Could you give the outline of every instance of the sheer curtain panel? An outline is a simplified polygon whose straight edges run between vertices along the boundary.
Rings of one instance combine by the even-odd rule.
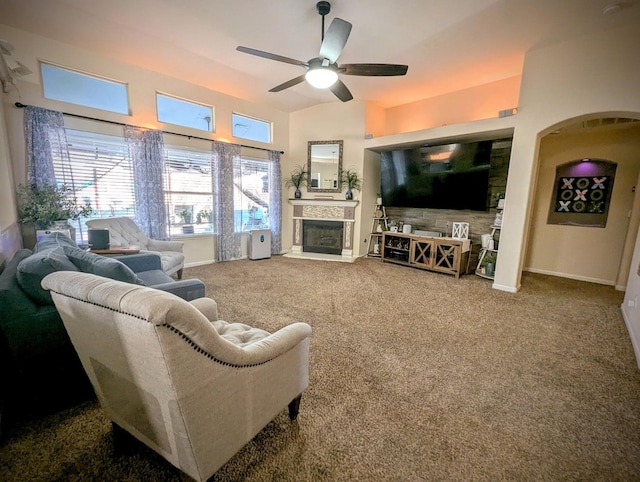
[[[216,202],[214,208],[214,221],[216,228],[216,261],[227,261],[240,258],[242,253],[241,246],[241,232],[236,232],[234,214],[235,206],[234,197],[235,185],[241,185],[241,160],[240,153],[242,148],[238,145],[213,141],[213,168],[212,173],[213,177],[214,195]]]
[[[67,147],[67,141],[64,126],[63,113],[33,106],[26,106],[24,116],[24,123],[27,158],[27,182],[30,186],[34,184],[39,188],[56,185],[53,161],[53,151],[58,151],[59,157],[64,157]]]
[[[269,225],[271,232],[271,254],[280,254],[282,246],[281,241],[281,222],[282,210],[281,167],[280,163],[281,155],[279,151],[270,151],[270,161],[269,170],[270,188],[269,211]]]
[[[164,160],[164,153],[163,132],[129,126],[125,126],[125,132],[133,167],[135,200],[136,204],[136,222],[147,235],[153,239],[164,240],[168,239],[167,207],[165,201],[163,176]]]

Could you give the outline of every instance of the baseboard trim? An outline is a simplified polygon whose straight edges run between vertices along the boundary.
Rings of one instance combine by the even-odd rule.
[[[524,268],[523,272],[524,271],[540,274],[555,276],[564,278],[571,279],[588,282],[610,286],[615,286],[615,281],[601,279],[558,272],[548,270],[544,270],[533,268]]]
[[[520,290],[521,286],[521,284],[519,284],[515,287],[493,283],[492,286],[493,289],[499,290],[512,293],[516,293]]]
[[[211,260],[205,260],[207,261],[202,261],[189,263],[185,263],[184,267],[187,268],[196,267],[215,263],[215,261]]]

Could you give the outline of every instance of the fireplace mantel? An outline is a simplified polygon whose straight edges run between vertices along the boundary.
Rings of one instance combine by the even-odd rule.
[[[335,206],[350,207],[355,208],[359,202],[358,200],[346,200],[324,199],[289,199],[289,203],[293,205],[308,205],[331,206]]]
[[[360,201],[354,200],[343,200],[315,198],[313,199],[289,199],[289,203],[293,206],[293,242],[290,256],[317,259],[335,260],[353,262],[353,243],[355,219],[355,209]],[[339,221],[343,223],[343,243],[341,255],[331,255],[305,252],[303,248],[303,224],[305,220],[318,220]]]

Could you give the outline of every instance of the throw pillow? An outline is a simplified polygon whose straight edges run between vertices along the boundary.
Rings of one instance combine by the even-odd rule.
[[[75,247],[63,246],[64,252],[68,258],[80,271],[124,282],[143,285],[143,283],[131,269],[123,263],[116,259],[102,256]]]
[[[35,253],[47,250],[52,248],[59,247],[69,246],[70,247],[77,247],[76,243],[71,239],[67,236],[63,234],[58,232],[48,234],[44,235],[36,244],[33,251]]]
[[[41,286],[41,282],[44,277],[52,272],[61,271],[78,271],[78,268],[66,257],[62,247],[59,247],[35,253],[22,260],[17,267],[17,280],[21,287],[36,303],[44,305],[53,303],[50,293]]]

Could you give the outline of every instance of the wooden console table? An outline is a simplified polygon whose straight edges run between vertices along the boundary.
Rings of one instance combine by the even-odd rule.
[[[119,255],[138,254],[140,251],[140,249],[131,247],[116,247],[118,248],[100,249],[91,249],[90,252],[95,254],[104,255],[114,255],[118,254]]]
[[[385,232],[383,236],[382,262],[388,262],[434,271],[452,274],[458,279],[460,275],[467,273],[470,248],[470,241],[466,239],[458,239],[442,237],[428,237],[410,234]]]

